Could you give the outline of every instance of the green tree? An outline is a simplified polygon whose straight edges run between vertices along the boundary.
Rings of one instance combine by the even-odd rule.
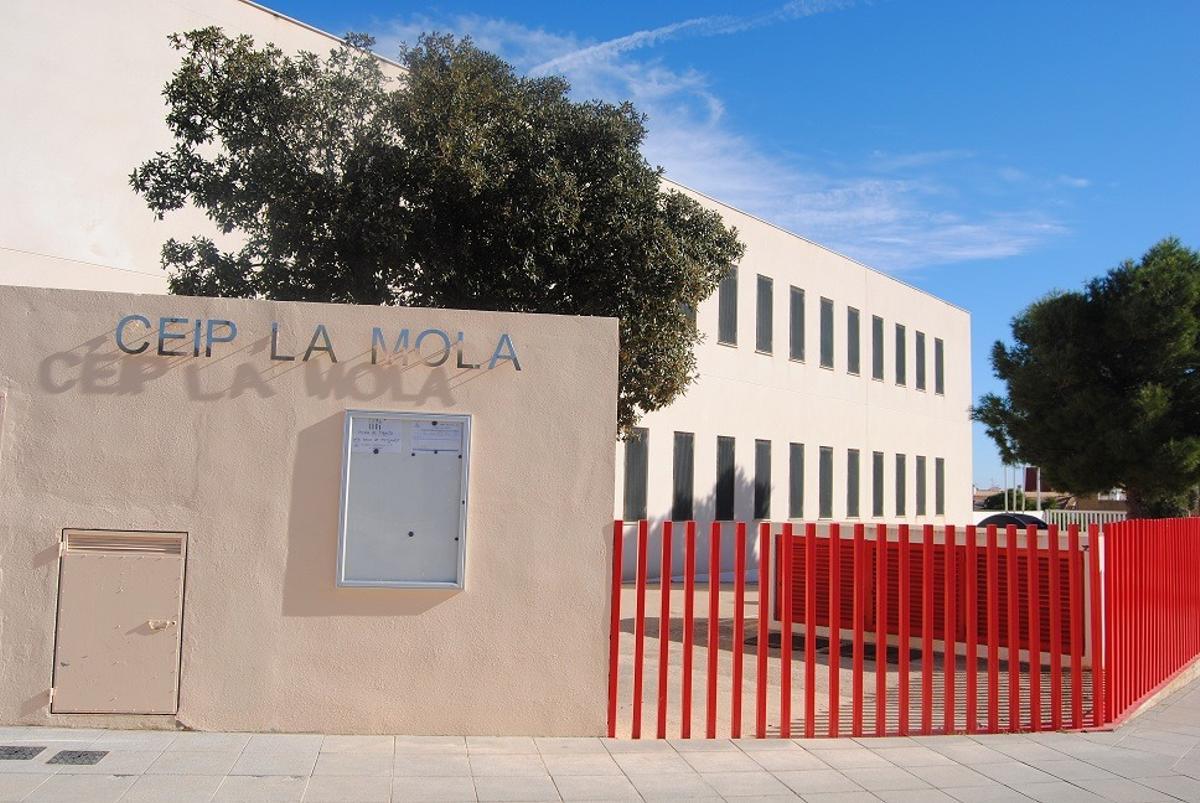
[[[1054,487],[1080,494],[1119,487],[1126,489],[1131,513],[1138,516],[1174,515],[1187,510],[1193,489],[1200,483],[1200,254],[1170,237],[1153,246],[1139,261],[1126,261],[1105,275],[1089,281],[1081,292],[1055,292],[1027,307],[1012,323],[1013,346],[995,343],[991,356],[996,375],[1007,384],[1007,396],[983,395],[972,417],[983,423],[1007,462],[1040,465]]]
[[[694,347],[701,337],[689,315],[745,252],[734,229],[686,195],[660,187],[661,174],[640,155],[645,120],[629,103],[573,102],[563,78],[521,78],[502,60],[452,36],[427,35],[400,56],[406,73],[390,79],[370,51],[371,38],[353,35],[323,58],[308,52],[289,57],[276,47],[208,28],[170,36],[183,61],[164,89],[174,145],[134,169],[129,182],[158,216],[189,204],[201,208],[223,233],[235,233],[240,246],[226,251],[207,236],[166,243],[161,252],[171,291],[180,294],[608,316],[620,318],[619,425],[626,432],[643,412],[659,409],[678,397],[695,377]]]

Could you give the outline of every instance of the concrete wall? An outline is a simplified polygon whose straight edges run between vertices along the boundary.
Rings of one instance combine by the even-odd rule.
[[[604,724],[617,335],[613,319],[247,301],[0,287],[0,633],[0,723],[117,722],[119,717],[51,716],[47,708],[53,658],[60,538],[64,527],[188,532],[179,722],[198,729],[487,734],[600,734]],[[456,591],[336,588],[335,581],[343,411],[348,408],[458,412],[473,415],[466,590]],[[240,330],[234,343],[215,345],[212,357],[170,357],[122,354],[114,343],[114,324],[128,314],[233,319]],[[370,365],[371,328],[434,328],[465,332],[465,362],[487,362],[502,331],[512,335],[522,370],[502,361],[494,370],[426,366]],[[280,322],[281,348],[302,350],[317,323],[327,325],[339,359],[270,360],[271,321]]]

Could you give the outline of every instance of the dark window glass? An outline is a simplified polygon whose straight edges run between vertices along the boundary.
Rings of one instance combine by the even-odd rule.
[[[625,442],[624,493],[624,519],[630,520],[647,518],[648,447],[648,430],[644,428],[635,428]]]
[[[884,377],[884,320],[877,316],[872,316],[872,378],[881,381]]]
[[[794,287],[790,287],[790,329],[789,358],[796,360],[805,360],[805,297],[804,290]]]
[[[915,385],[917,390],[926,390],[926,357],[925,352],[926,338],[923,332],[917,331],[915,334]]]
[[[849,449],[847,453],[847,517],[856,519],[859,515],[859,488],[860,454],[858,449]]]
[[[756,341],[756,350],[765,353],[770,353],[773,348],[773,313],[772,309],[773,297],[773,280],[760,274],[757,278]]]
[[[856,375],[860,373],[860,315],[859,310],[849,307],[847,317],[847,372]]]
[[[935,458],[935,515],[945,515],[945,462],[943,458]]]
[[[715,493],[715,519],[720,520],[732,520],[734,516],[735,476],[735,438],[726,436],[717,436],[717,479]]]
[[[771,480],[771,442],[767,440],[755,440],[755,447],[754,511],[752,516],[756,519],[770,519]]]
[[[915,480],[916,486],[916,515],[921,516],[926,515],[926,458],[923,456],[916,456]]]
[[[906,515],[906,457],[902,454],[897,454],[895,461],[895,507],[896,515],[901,516]]]
[[[688,321],[695,327],[697,319],[696,316],[696,309],[693,305],[686,303],[681,303],[681,310]]]
[[[945,390],[944,379],[944,344],[942,339],[935,338],[934,343],[934,369],[935,393],[940,394],[944,394]]]
[[[829,447],[820,447],[819,456],[819,518],[832,518],[833,498],[833,450]]]
[[[872,514],[875,518],[884,516],[884,454],[880,452],[873,452],[872,457]]]
[[[674,432],[673,466],[673,497],[671,518],[676,521],[684,521],[692,519],[694,515],[694,434],[689,432]]]
[[[735,267],[720,283],[718,289],[718,341],[724,344],[737,345],[737,306],[738,284],[737,270]]]
[[[789,450],[789,518],[798,519],[803,518],[804,496],[804,444],[790,443]]]
[[[896,324],[895,331],[896,344],[895,345],[896,375],[896,384],[902,386],[906,384],[906,346],[905,327],[900,324]]]
[[[820,363],[822,367],[832,368],[834,363],[834,336],[833,303],[830,299],[821,298],[820,303]]]

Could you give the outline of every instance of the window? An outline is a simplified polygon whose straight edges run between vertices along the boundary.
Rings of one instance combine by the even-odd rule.
[[[804,330],[805,322],[805,294],[802,288],[790,287],[790,322],[789,355],[790,359],[801,361],[805,360],[805,334]]]
[[[732,345],[737,345],[737,302],[738,288],[737,269],[733,268],[719,284],[718,289],[718,342],[723,344]]]
[[[827,368],[833,368],[834,360],[834,338],[833,303],[831,299],[821,298],[820,303],[820,366]]]
[[[915,331],[915,386],[917,390],[922,391],[926,390],[926,357],[925,350],[926,340],[924,332]]]
[[[644,428],[635,428],[625,443],[624,488],[624,519],[629,520],[643,519],[647,517],[648,449],[648,430]]]
[[[906,384],[906,356],[905,327],[900,324],[896,324],[895,329],[895,338],[896,384],[902,386]]]
[[[771,354],[773,345],[773,319],[772,314],[773,282],[771,278],[759,275],[757,279],[756,339],[756,351]]]
[[[717,436],[717,477],[715,493],[715,519],[720,520],[732,520],[734,516],[735,474],[735,438],[726,436]]]
[[[790,443],[789,450],[789,518],[800,519],[804,517],[804,444]]]
[[[905,456],[901,454],[897,454],[895,460],[895,509],[897,517],[906,515],[906,460]]]
[[[671,518],[675,521],[686,521],[694,518],[694,434],[689,432],[674,432],[673,464],[673,496]]]
[[[820,447],[819,456],[819,517],[825,519],[832,518],[833,494],[833,450],[829,447]]]
[[[754,511],[753,512],[753,519],[770,519],[771,479],[771,442],[767,440],[755,440],[755,447]]]
[[[884,517],[884,454],[880,452],[872,452],[872,517]]]
[[[848,307],[847,312],[847,369],[848,373],[856,375],[860,374],[860,311],[852,307]]]
[[[693,305],[686,303],[682,303],[680,307],[685,318],[695,327],[697,322],[696,309]]]
[[[935,514],[940,516],[945,514],[945,462],[943,458],[935,458]]]
[[[916,486],[916,515],[921,516],[926,515],[926,457],[917,455],[916,460],[915,480]]]
[[[943,340],[939,338],[934,338],[934,375],[935,393],[943,396],[945,391],[944,380],[944,345]]]
[[[879,381],[884,379],[884,320],[877,316],[872,316],[872,378]]]
[[[858,449],[849,449],[847,453],[847,518],[859,518],[859,486],[860,454]]]

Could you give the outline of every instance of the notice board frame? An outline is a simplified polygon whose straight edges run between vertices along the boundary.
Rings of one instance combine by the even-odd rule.
[[[444,589],[465,590],[467,539],[467,522],[469,506],[469,485],[472,418],[470,414],[411,411],[377,410],[354,408],[344,410],[342,460],[339,499],[339,517],[336,587],[369,588]],[[360,418],[381,418],[413,422],[426,421],[442,421],[460,423],[463,429],[460,477],[460,498],[457,543],[456,579],[450,582],[419,580],[385,579],[359,580],[346,578],[346,555],[353,431],[354,420]]]

